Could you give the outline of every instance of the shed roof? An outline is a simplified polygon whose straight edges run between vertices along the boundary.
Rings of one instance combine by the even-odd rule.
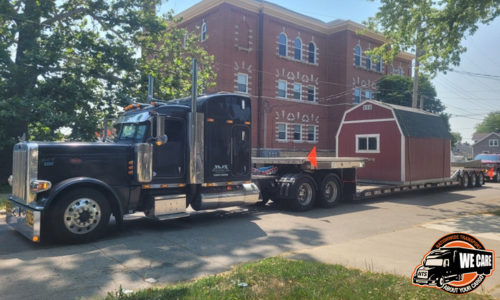
[[[378,101],[369,101],[375,104],[386,107],[389,109],[393,110],[403,133],[407,137],[439,138],[446,139],[451,139],[451,136],[445,123],[441,116],[425,111],[413,108],[390,104]]]

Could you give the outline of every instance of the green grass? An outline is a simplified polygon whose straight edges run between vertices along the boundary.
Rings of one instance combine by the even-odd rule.
[[[2,210],[6,208],[6,200],[7,200],[6,196],[1,196],[4,194],[10,194],[12,189],[11,190],[11,186],[7,185],[0,185],[0,210]]]
[[[0,194],[10,194],[12,190],[12,187],[9,185],[0,185]]]
[[[432,288],[425,288],[413,286],[408,278],[361,271],[356,269],[351,269],[338,265],[328,265],[315,262],[297,261],[290,260],[280,257],[275,257],[239,266],[231,271],[221,274],[202,278],[194,282],[171,285],[161,288],[149,288],[130,294],[124,294],[122,290],[113,293],[109,293],[105,300],[130,299],[138,300],[155,299],[289,299],[411,299],[457,299],[457,296]],[[459,297],[463,299],[493,299],[489,296],[470,293]],[[247,287],[239,287],[238,283],[247,283]]]
[[[488,211],[488,213],[498,216],[500,216],[500,209],[495,209],[497,210]]]

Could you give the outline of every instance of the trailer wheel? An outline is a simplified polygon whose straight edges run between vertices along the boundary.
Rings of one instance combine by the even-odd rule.
[[[477,179],[476,174],[477,173],[473,172],[471,173],[470,173],[469,177],[469,181],[468,186],[469,188],[476,187],[477,183]]]
[[[51,220],[52,224],[52,228],[59,239],[63,241],[67,241],[76,243],[89,242],[98,238],[104,233],[104,230],[109,222],[111,211],[109,203],[103,194],[94,189],[88,188],[81,188],[69,192],[61,196],[56,204]]]
[[[479,172],[479,175],[477,177],[476,186],[479,187],[483,186],[484,184],[484,176],[483,172]]]
[[[340,184],[338,179],[335,175],[331,174],[323,179],[319,193],[318,203],[320,207],[327,208],[332,208],[340,202],[341,195],[341,191]]]
[[[293,187],[294,189],[294,198],[289,201],[290,206],[295,210],[301,212],[309,210],[313,207],[315,200],[316,193],[313,181],[308,177],[303,177],[296,181]]]
[[[466,188],[469,186],[469,176],[465,173],[463,173],[461,177],[460,182],[461,187],[465,189]]]

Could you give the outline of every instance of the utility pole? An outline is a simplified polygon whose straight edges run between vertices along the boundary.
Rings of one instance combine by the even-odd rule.
[[[413,89],[412,108],[418,108],[417,104],[418,102],[418,83],[419,63],[419,39],[420,23],[417,27],[416,32],[416,37],[415,60],[414,72]]]
[[[420,110],[424,110],[424,102],[425,96],[423,95],[421,95],[420,100]]]

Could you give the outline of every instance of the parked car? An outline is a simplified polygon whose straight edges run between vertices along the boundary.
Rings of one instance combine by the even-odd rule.
[[[491,180],[495,182],[498,182],[500,178],[500,154],[480,154],[475,157],[475,160],[481,160],[482,165],[484,172],[484,178],[487,180]]]

